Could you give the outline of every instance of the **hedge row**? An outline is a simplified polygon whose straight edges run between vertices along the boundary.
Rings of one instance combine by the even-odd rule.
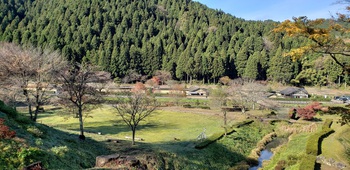
[[[311,155],[304,155],[304,156],[301,162],[299,169],[302,170],[314,170],[315,168],[315,164],[317,156]]]
[[[316,158],[321,151],[322,150],[319,150],[322,143],[323,142],[321,141],[335,131],[329,127],[331,126],[331,125],[333,121],[331,119],[327,119],[324,124],[323,123],[322,130],[319,132],[317,132],[310,136],[307,142],[306,149],[306,156],[303,158],[299,169],[302,170],[307,169],[311,169],[313,170],[315,168],[315,164]]]
[[[220,139],[224,136],[225,133],[223,132],[217,132],[219,133],[215,133],[207,138],[203,141],[195,145],[195,148],[198,149],[202,149],[206,147],[210,144]],[[248,125],[254,122],[254,120],[245,120],[247,121],[240,122],[233,125],[229,128],[228,129],[227,134],[230,134],[234,132],[236,128],[239,128],[245,125]]]
[[[201,106],[203,105],[197,106],[193,106],[189,104],[186,104],[182,106],[185,108],[195,108],[206,109],[210,110],[211,108],[208,106]]]

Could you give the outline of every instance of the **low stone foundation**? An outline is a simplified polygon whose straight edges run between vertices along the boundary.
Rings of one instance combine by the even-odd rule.
[[[322,163],[332,167],[335,167],[341,170],[345,169],[346,167],[346,165],[342,163],[338,162],[337,162],[332,158],[327,158],[323,156],[317,156],[316,161],[318,163]]]

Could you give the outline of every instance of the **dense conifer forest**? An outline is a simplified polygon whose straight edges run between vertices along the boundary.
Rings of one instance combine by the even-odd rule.
[[[325,85],[347,80],[347,76],[343,76],[341,68],[334,63],[329,57],[318,54],[304,57],[301,61],[294,62],[288,57],[283,57],[283,53],[299,45],[308,43],[306,39],[290,38],[284,38],[283,34],[272,31],[278,23],[270,20],[262,21],[249,21],[227,14],[222,11],[210,9],[204,5],[190,0],[67,0],[0,0],[0,41],[13,42],[24,45],[30,44],[34,46],[58,50],[71,61],[92,63],[111,73],[115,78],[122,78],[129,74],[134,73],[150,76],[157,70],[169,71],[175,80],[196,80],[208,83],[217,82],[220,77],[227,76],[234,78],[242,77],[258,80],[266,80],[299,85]]]

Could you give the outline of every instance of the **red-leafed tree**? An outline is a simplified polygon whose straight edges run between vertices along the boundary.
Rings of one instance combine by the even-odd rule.
[[[304,107],[306,108],[300,108],[296,109],[296,111],[299,117],[300,117],[305,120],[312,120],[315,115],[316,115],[316,113],[313,109],[309,107]]]
[[[317,102],[313,102],[315,103],[312,103],[308,105],[303,108],[300,108],[296,109],[296,112],[298,116],[299,117],[305,120],[312,120],[316,114],[316,112],[321,110],[322,108],[321,104]]]

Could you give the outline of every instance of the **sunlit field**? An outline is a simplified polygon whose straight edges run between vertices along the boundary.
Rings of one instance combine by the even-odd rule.
[[[222,124],[222,120],[220,117],[193,113],[182,113],[169,111],[157,110],[154,114],[142,121],[138,127],[136,133],[136,139],[143,139],[145,143],[156,142],[162,142],[173,141],[175,138],[188,141],[195,140],[199,134],[205,130],[207,136],[219,131],[223,131]],[[94,134],[94,138],[96,138],[96,134],[102,134],[97,136],[97,140],[116,139],[126,140],[129,137],[131,137],[131,131],[117,114],[112,106],[105,105],[102,107],[94,110],[88,113],[84,119],[84,127],[88,138],[90,134]],[[79,123],[78,119],[73,117],[73,115],[64,115],[58,110],[52,113],[43,113],[37,121],[56,128],[63,129],[79,132]]]

